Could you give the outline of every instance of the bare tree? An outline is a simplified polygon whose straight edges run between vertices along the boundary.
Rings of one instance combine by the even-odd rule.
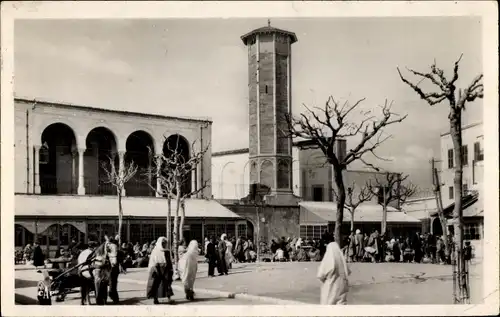
[[[179,145],[180,136],[178,136],[174,147],[170,146],[169,142],[166,142],[166,153],[153,155],[150,149],[150,155],[154,156],[155,162],[154,171],[148,171],[147,174],[154,173],[158,180],[159,188],[153,188],[161,196],[166,198],[168,210],[167,217],[167,237],[169,246],[171,246],[175,268],[175,276],[178,277],[178,259],[179,261],[178,247],[179,241],[183,239],[182,230],[185,220],[185,202],[187,198],[195,196],[209,186],[209,180],[205,180],[204,183],[188,192],[185,191],[185,184],[190,180],[189,176],[197,169],[198,165],[203,163],[204,154],[209,150],[209,145],[196,152],[192,149],[196,148],[196,141],[192,143],[190,148],[191,152],[187,161]],[[171,205],[173,198],[176,203],[176,207],[174,215],[172,241],[170,240],[171,230],[171,226],[170,222],[172,213]]]
[[[453,214],[454,232],[456,256],[458,260],[458,273],[459,298],[455,301],[466,304],[469,300],[465,262],[463,254],[463,231],[462,190],[463,178],[462,127],[462,112],[465,108],[467,103],[483,98],[483,91],[484,87],[482,82],[483,74],[477,75],[465,89],[457,89],[456,83],[459,77],[459,65],[462,55],[458,59],[454,64],[453,73],[451,79],[446,77],[443,70],[437,67],[435,60],[430,68],[430,72],[420,72],[410,69],[407,70],[421,81],[416,84],[406,79],[397,68],[401,80],[418,94],[420,98],[426,101],[429,105],[433,106],[447,100],[450,111],[448,117],[450,125],[450,132],[454,147],[455,170],[454,185],[454,196],[455,204]],[[426,92],[418,86],[423,80],[430,83],[438,90],[433,92]],[[443,228],[443,232],[446,232],[446,228]]]
[[[356,189],[356,185],[354,181],[347,189],[347,195],[345,204],[345,208],[349,211],[351,217],[350,224],[350,232],[354,231],[354,218],[355,212],[360,205],[366,202],[372,200],[373,194],[367,184],[366,184],[360,188],[359,192],[355,196]],[[337,198],[337,194],[333,189],[333,194],[336,200]]]
[[[366,99],[360,99],[352,105],[347,102],[341,105],[330,96],[323,108],[315,107],[317,113],[306,106],[307,112],[297,117],[286,116],[288,135],[292,137],[313,141],[313,148],[320,148],[328,163],[333,166],[334,180],[337,190],[337,208],[334,237],[338,243],[342,244],[341,231],[346,195],[342,171],[347,169],[348,165],[357,160],[372,168],[377,169],[374,165],[366,161],[363,157],[367,152],[380,159],[375,150],[391,136],[382,137],[384,127],[403,121],[407,116],[399,116],[391,111],[391,104],[386,101],[384,106],[380,107],[382,111],[382,117],[378,120],[368,112],[363,112],[364,118],[358,122],[348,121],[348,115]],[[345,156],[339,156],[335,149],[335,144],[338,139],[360,136],[361,138],[355,146],[348,151]]]
[[[119,245],[121,245],[123,218],[122,197],[124,192],[125,184],[133,177],[134,177],[138,170],[138,166],[132,161],[128,163],[124,161],[125,157],[123,156],[120,160],[120,165],[117,172],[115,161],[115,157],[108,157],[108,162],[103,162],[101,165],[106,174],[106,182],[114,186],[116,190],[118,201],[118,227]]]
[[[375,185],[370,181],[368,185],[368,190],[370,190],[373,195],[382,196],[377,202],[383,207],[383,213],[381,229],[381,234],[384,235],[387,229],[387,207],[395,203],[397,209],[401,209],[401,206],[405,203],[407,199],[414,195],[417,191],[417,186],[409,182],[405,185],[402,184],[408,177],[408,175],[404,176],[400,175],[402,174],[385,172],[385,181],[381,181],[377,178],[375,178]]]

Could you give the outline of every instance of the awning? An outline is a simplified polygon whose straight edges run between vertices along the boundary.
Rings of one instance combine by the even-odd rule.
[[[435,197],[428,197],[424,198],[421,198],[408,201],[402,205],[402,210],[411,216],[417,219],[422,220],[430,218],[431,214],[435,213],[437,210],[436,201]]]
[[[484,206],[482,197],[477,193],[473,193],[475,194],[470,194],[462,197],[462,203],[463,217],[484,217]],[[450,218],[452,217],[454,208],[456,203],[452,203],[443,210],[445,217]],[[436,212],[432,213],[431,216],[434,217],[438,216],[437,210]]]
[[[336,202],[319,202],[303,201],[299,203],[300,209],[300,223],[316,223],[318,224],[332,222],[336,221]],[[382,205],[368,204],[361,204],[356,210],[354,214],[354,222],[360,223],[380,223],[382,220]],[[418,224],[422,223],[419,220],[406,214],[405,212],[401,212],[392,207],[388,207],[387,218],[387,223],[395,223]],[[351,222],[351,213],[346,209],[344,209],[344,213],[343,222]]]
[[[118,214],[118,202],[116,197],[112,196],[84,196],[70,195],[66,196],[22,195],[15,195],[15,216],[48,217],[116,217]],[[124,217],[150,217],[165,218],[168,212],[166,199],[153,197],[123,197],[122,202]],[[186,218],[207,218],[242,219],[238,215],[214,200],[196,199],[187,199],[185,206]],[[172,217],[175,213],[176,207],[175,201],[172,201]]]

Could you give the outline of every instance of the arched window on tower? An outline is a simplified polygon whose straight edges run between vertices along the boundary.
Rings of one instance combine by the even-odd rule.
[[[290,184],[290,165],[288,161],[286,160],[280,160],[278,164],[278,173],[277,178],[278,188],[280,189],[284,189],[289,188]]]

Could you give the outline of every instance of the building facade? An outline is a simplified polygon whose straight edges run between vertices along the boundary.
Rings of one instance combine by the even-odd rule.
[[[462,137],[463,149],[462,153],[463,167],[463,183],[462,188],[464,192],[473,191],[481,191],[483,182],[484,156],[484,144],[483,127],[482,123],[475,123],[462,127]],[[453,144],[450,132],[441,134],[440,146],[441,150],[441,163],[440,178],[442,193],[443,205],[447,206],[454,202],[454,179],[455,165]]]
[[[211,121],[207,119],[184,118],[109,110],[61,103],[15,98],[15,198],[16,248],[37,240],[52,250],[72,239],[86,240],[89,233],[96,233],[100,236],[117,233],[118,208],[115,188],[110,184],[107,171],[112,164],[120,171],[131,161],[139,167],[137,173],[125,185],[123,196],[124,218],[124,231],[121,235],[134,242],[153,241],[160,234],[166,235],[165,221],[167,212],[165,200],[159,193],[160,184],[154,172],[154,155],[162,154],[167,155],[170,149],[177,148],[186,161],[194,153],[206,148],[202,163],[183,181],[182,192],[187,194],[199,190],[211,177]],[[189,198],[186,204],[186,222],[183,230],[186,236],[201,240],[203,236],[231,232],[235,234],[241,217],[216,202],[208,200],[212,195],[210,185]]]
[[[462,127],[462,149],[463,171],[463,182],[462,186],[463,194],[464,240],[482,240],[484,235],[484,204],[483,189],[484,167],[484,143],[483,126],[482,122],[478,122]],[[441,134],[441,169],[439,174],[441,186],[441,194],[445,211],[451,215],[454,204],[454,175],[456,163],[454,159],[454,149],[450,132]],[[438,228],[437,224],[433,227]]]

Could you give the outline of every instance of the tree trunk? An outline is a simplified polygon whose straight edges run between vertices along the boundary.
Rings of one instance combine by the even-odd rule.
[[[168,212],[167,213],[166,225],[167,243],[170,251],[171,250],[172,251],[172,244],[171,219],[171,200],[170,195],[167,199]],[[173,252],[171,252],[169,253],[173,254]]]
[[[182,200],[181,205],[181,214],[179,228],[180,228],[179,235],[179,240],[182,241],[183,241],[184,237],[183,234],[183,230],[185,219],[185,204],[184,200]]]
[[[340,167],[334,166],[334,179],[337,189],[337,206],[335,226],[334,233],[334,238],[341,248],[343,247],[342,235],[341,232],[343,220],[343,214],[346,197],[345,189],[343,179],[342,169]]]
[[[353,232],[354,230],[354,211],[351,212],[350,231]]]
[[[180,194],[181,196],[181,189],[180,182],[176,180],[176,211],[174,217],[174,228],[173,239],[174,267],[174,280],[180,279],[179,275],[178,266],[179,258],[178,249],[179,239],[178,241],[179,233],[179,212],[181,201]]]
[[[122,201],[121,190],[117,190],[118,196],[118,205],[119,209],[118,222],[118,234],[119,238],[118,240],[119,246],[121,246],[122,236],[122,230],[123,216]]]
[[[440,189],[440,182],[437,170],[434,166],[434,159],[432,163],[433,165],[433,170],[434,190],[438,215],[441,224],[442,230],[442,236],[445,248],[445,255],[449,257],[450,251],[450,247],[449,242],[446,235],[447,229],[447,222],[446,218],[444,214],[441,194]],[[431,225],[432,227],[432,222]]]
[[[381,235],[385,235],[387,226],[387,206],[384,202],[383,209],[382,219],[381,228]]]
[[[454,198],[455,204],[453,214],[455,254],[453,256],[452,261],[456,260],[458,277],[457,275],[456,279],[459,290],[458,299],[459,303],[466,303],[468,299],[467,288],[467,281],[465,267],[465,260],[463,256],[463,221],[462,198],[463,171],[462,152],[461,118],[461,108],[452,108],[451,111],[450,125],[451,135],[454,147],[455,168],[454,185]]]

